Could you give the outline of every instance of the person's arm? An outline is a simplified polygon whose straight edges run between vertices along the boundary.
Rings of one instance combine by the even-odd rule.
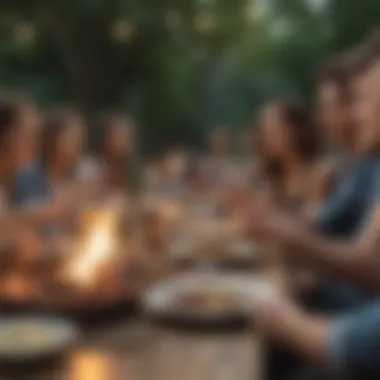
[[[316,207],[314,211],[313,225],[321,233],[332,236],[344,235],[350,233],[352,230],[352,225],[356,218],[356,214],[361,205],[357,205],[358,196],[362,191],[362,181],[360,173],[355,172],[351,177],[345,179],[326,200],[326,201]]]
[[[285,298],[279,299],[264,299],[255,303],[253,315],[255,323],[259,333],[268,341],[283,345],[295,352],[304,358],[322,366],[326,363],[325,358],[326,344],[330,326],[330,322],[322,318],[306,314],[294,304]]]
[[[334,179],[334,175],[336,171],[336,165],[331,162],[323,162],[323,164],[319,165],[315,170],[312,176],[311,182],[309,185],[309,194],[307,194],[307,199],[308,203],[306,211],[308,217],[314,217],[319,208],[326,200],[330,196],[333,187]]]
[[[377,243],[379,235],[379,230],[376,226],[376,218],[373,218],[367,227],[361,239],[350,241],[345,241],[324,236],[315,231],[316,230],[289,215],[280,212],[276,210],[268,211],[262,213],[260,219],[256,222],[260,223],[261,233],[265,235],[266,239],[277,240],[283,249],[282,251],[284,255],[290,256],[306,263],[321,273],[338,277],[346,278],[371,291],[378,292],[380,289],[380,255],[377,251]]]
[[[5,236],[10,233],[13,233],[19,229],[24,227],[31,226],[36,227],[53,222],[60,221],[67,217],[73,211],[73,207],[91,193],[91,189],[95,188],[90,184],[92,183],[83,182],[83,183],[74,184],[68,188],[63,190],[62,193],[56,195],[53,200],[45,199],[40,200],[30,198],[27,203],[14,208],[0,217],[0,236]]]
[[[380,253],[378,253],[380,240],[380,177],[374,173],[374,181],[372,191],[373,200],[372,198],[373,205],[371,213],[362,230],[361,234],[356,238],[350,241],[344,241],[327,237],[318,233],[313,229],[303,225],[296,227],[298,231],[294,230],[294,235],[288,234],[283,235],[285,243],[288,237],[288,242],[290,247],[297,256],[304,258],[314,266],[316,266],[325,272],[338,276],[342,276],[377,293],[380,289]],[[351,188],[358,188],[353,192],[356,193],[360,188],[359,183]],[[355,208],[355,203],[351,205]],[[354,202],[354,197],[351,202]]]
[[[329,199],[313,226],[303,222],[288,214],[270,205],[256,202],[251,209],[252,217],[248,219],[248,227],[256,237],[258,232],[270,240],[278,240],[283,249],[284,255],[289,255],[305,262],[322,273],[348,279],[369,290],[378,292],[380,288],[380,255],[377,251],[380,235],[380,203],[376,199],[380,194],[380,183],[377,179],[376,173],[372,173],[373,177],[373,192],[375,207],[359,238],[350,241],[329,237],[328,232],[334,232],[342,228],[347,221],[352,224],[351,213],[355,211],[355,207],[364,207],[364,205],[357,204],[358,196],[362,190],[362,185],[360,180],[362,176],[356,175],[342,185],[335,195]]]
[[[58,201],[43,203],[38,203],[24,208],[13,210],[3,215],[0,219],[0,235],[5,236],[10,233],[13,233],[19,229],[28,226],[37,226],[58,220],[67,215],[68,210],[66,202]]]
[[[371,291],[378,292],[380,289],[380,257],[376,248],[370,243],[364,245],[359,241],[341,241],[337,239],[329,238],[323,236],[304,226],[300,226],[298,236],[290,239],[287,243],[287,251],[324,273],[339,277],[343,277],[360,285]]]
[[[278,343],[285,345],[290,349],[296,352],[304,358],[338,375],[349,375],[355,378],[370,376],[377,379],[380,374],[380,352],[379,348],[380,336],[380,303],[372,304],[356,312],[328,320],[307,314],[288,302],[282,300],[271,303],[267,302],[256,305],[256,310],[254,314],[262,331],[267,333],[268,338]]]

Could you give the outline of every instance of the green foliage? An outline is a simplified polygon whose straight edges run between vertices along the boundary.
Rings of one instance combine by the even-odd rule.
[[[256,111],[266,98],[289,91],[301,93],[308,99],[312,98],[315,67],[328,55],[351,46],[371,31],[380,19],[380,2],[376,0],[326,0],[328,7],[312,8],[308,0],[275,0],[264,2],[257,0],[46,0],[3,0],[0,6],[0,80],[4,86],[28,91],[45,105],[61,102],[74,102],[91,115],[104,107],[126,107],[134,115],[144,140],[155,146],[166,141],[199,141],[205,130],[218,123],[227,124],[236,129],[252,123]]]

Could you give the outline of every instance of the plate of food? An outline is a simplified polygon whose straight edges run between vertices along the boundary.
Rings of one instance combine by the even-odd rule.
[[[9,317],[0,319],[0,362],[21,363],[37,361],[63,353],[75,343],[78,336],[78,331],[74,325],[63,319],[43,317],[26,316],[22,317]]]
[[[243,275],[212,273],[196,273],[184,275],[169,279],[157,284],[147,291],[143,299],[143,304],[149,314],[161,318],[175,319],[179,321],[199,323],[214,323],[240,321],[250,319],[253,302],[259,297],[270,297],[276,295],[275,288],[268,280]]]
[[[183,239],[174,240],[169,247],[169,257],[175,262],[182,262],[193,263],[208,262],[225,267],[236,267],[248,269],[260,262],[260,251],[255,243],[247,240],[238,238],[229,240],[224,240],[221,238],[217,241],[197,239]]]

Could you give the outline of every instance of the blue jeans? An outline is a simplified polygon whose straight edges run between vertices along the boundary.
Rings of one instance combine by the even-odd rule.
[[[308,311],[320,313],[324,315],[336,315],[349,313],[359,309],[368,303],[368,299],[353,288],[348,285],[330,280],[326,280],[314,291],[301,301]],[[303,359],[280,347],[270,347],[268,351],[266,377],[269,380],[296,380],[300,379],[304,380],[321,379],[328,379],[328,374],[319,373],[306,367]]]
[[[331,367],[338,373],[346,375],[352,378],[357,378],[369,380],[380,378],[380,300],[368,305],[353,313],[350,313],[337,319],[333,324],[327,349],[327,358]]]

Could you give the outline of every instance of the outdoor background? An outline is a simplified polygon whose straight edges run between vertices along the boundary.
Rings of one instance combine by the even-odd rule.
[[[144,149],[151,150],[168,143],[203,144],[207,130],[221,124],[237,132],[252,125],[258,105],[269,97],[289,91],[302,94],[308,100],[312,99],[315,68],[327,56],[351,46],[380,24],[380,0],[375,0],[0,0],[0,84],[4,89],[21,90],[33,96],[44,107],[59,104],[73,104],[81,108],[90,117],[103,108],[120,107],[133,115]]]

